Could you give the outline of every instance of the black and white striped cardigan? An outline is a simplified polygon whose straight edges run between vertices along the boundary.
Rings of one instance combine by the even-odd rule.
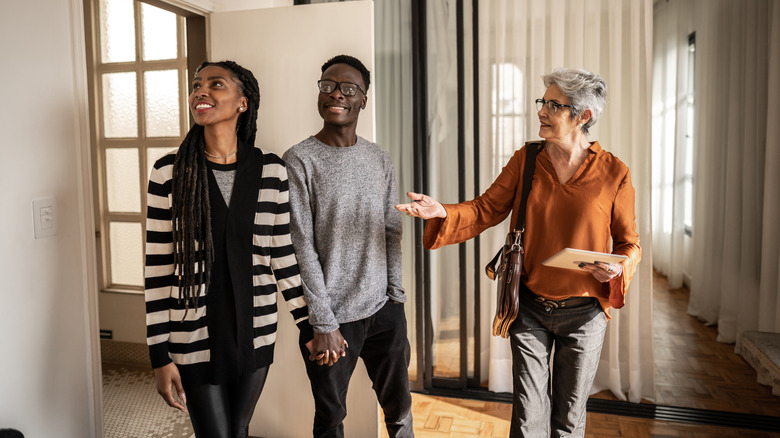
[[[277,288],[282,293],[305,342],[313,337],[313,332],[308,320],[308,310],[304,300],[299,269],[290,237],[287,171],[283,161],[277,155],[241,144],[238,153],[238,162],[231,204],[243,203],[248,210],[254,208],[254,221],[250,213],[245,215],[245,223],[233,223],[230,235],[251,237],[251,244],[247,241],[226,241],[228,251],[237,251],[238,255],[229,259],[242,261],[231,265],[231,271],[239,273],[231,276],[240,280],[233,283],[235,293],[248,293],[253,299],[253,339],[258,368],[272,363],[277,323]],[[204,366],[210,359],[205,299],[201,299],[197,308],[190,308],[185,313],[185,299],[180,299],[173,262],[173,242],[171,212],[174,151],[157,161],[151,173],[148,190],[145,284],[147,339],[153,368],[164,366],[172,361],[179,366]],[[205,288],[201,288],[201,297],[205,297]]]

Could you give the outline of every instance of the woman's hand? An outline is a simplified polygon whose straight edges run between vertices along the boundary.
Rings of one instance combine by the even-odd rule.
[[[314,354],[314,339],[311,340],[304,344],[308,350],[310,354],[309,359],[313,361],[318,361],[324,357],[325,353]],[[315,332],[314,336],[316,337],[317,335]]]
[[[399,204],[395,205],[395,208],[408,215],[421,218],[426,220],[434,218],[446,218],[447,212],[441,204],[429,196],[412,192],[407,192],[407,195],[413,202],[406,204]]]
[[[586,263],[584,262],[579,264],[579,267],[584,270],[588,271],[600,282],[604,283],[622,275],[622,265],[618,263],[611,264],[599,262],[593,263]]]
[[[186,398],[178,369],[175,364],[172,362],[162,367],[154,369],[157,392],[161,395],[168,405],[187,413],[187,408],[174,397],[171,389],[173,385],[178,396],[186,406]]]
[[[316,361],[318,365],[326,365],[331,366],[337,362],[339,358],[346,356],[346,348],[348,348],[348,343],[343,337],[338,329],[330,333],[321,334],[315,332],[313,340],[306,344],[310,353],[309,360]]]

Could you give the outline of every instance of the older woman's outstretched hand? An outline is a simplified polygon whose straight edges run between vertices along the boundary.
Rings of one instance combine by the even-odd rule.
[[[444,218],[448,215],[442,204],[441,204],[429,196],[412,192],[407,192],[407,196],[413,201],[407,204],[399,204],[395,205],[395,208],[408,215],[418,217],[426,220],[434,218]]]

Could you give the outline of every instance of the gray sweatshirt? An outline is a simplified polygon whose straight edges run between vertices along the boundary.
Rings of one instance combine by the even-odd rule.
[[[328,146],[312,136],[288,150],[282,158],[286,161],[289,180],[291,215],[291,235],[299,265],[312,326],[317,333],[329,333],[339,328],[339,324],[360,320],[375,314],[389,299],[399,302],[407,301],[402,285],[401,246],[401,215],[394,207],[398,200],[396,181],[393,164],[389,154],[377,145],[359,137],[355,145],[347,147]]]

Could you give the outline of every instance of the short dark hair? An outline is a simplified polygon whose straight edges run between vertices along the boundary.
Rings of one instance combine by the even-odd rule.
[[[321,72],[323,73],[334,64],[346,64],[354,68],[360,72],[365,86],[365,91],[367,92],[370,85],[370,72],[361,61],[354,57],[342,54],[333,57],[327,61],[322,65]]]

